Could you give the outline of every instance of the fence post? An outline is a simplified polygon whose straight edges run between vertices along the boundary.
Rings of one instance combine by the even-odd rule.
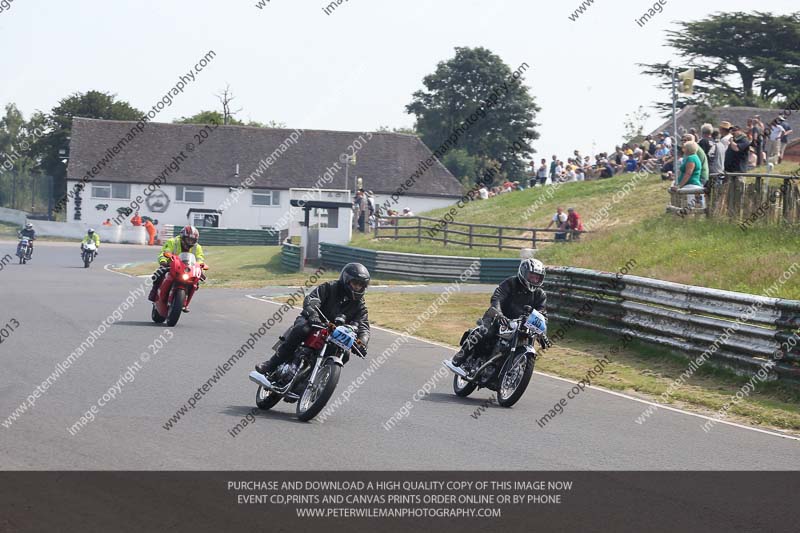
[[[394,239],[397,240],[399,235],[399,220],[395,220],[396,224],[395,225]]]
[[[419,244],[421,241],[421,222],[422,222],[421,218],[418,217],[417,220],[418,222],[417,240]]]
[[[536,230],[532,231],[532,248],[535,249],[536,249]]]
[[[444,228],[443,245],[446,246],[448,241],[448,226],[445,226]]]
[[[376,218],[375,223],[374,233],[374,237],[377,239],[379,235],[380,221],[380,220]]]
[[[503,235],[503,226],[499,227],[498,240],[498,250],[502,251]]]
[[[469,226],[469,248],[472,249],[473,247],[473,233],[474,227],[471,223]]]

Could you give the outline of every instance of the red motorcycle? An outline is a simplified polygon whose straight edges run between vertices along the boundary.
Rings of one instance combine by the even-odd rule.
[[[187,252],[176,255],[168,252],[164,254],[170,261],[170,269],[160,285],[156,299],[153,305],[151,317],[155,323],[162,323],[166,321],[167,326],[176,326],[182,312],[188,312],[188,308],[194,294],[199,288],[199,284],[206,279],[204,271],[208,269],[206,265],[198,262],[194,254]]]

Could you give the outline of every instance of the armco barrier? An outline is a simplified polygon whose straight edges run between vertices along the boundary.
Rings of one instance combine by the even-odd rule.
[[[642,341],[676,350],[694,359],[707,352],[709,364],[728,367],[740,373],[753,374],[770,360],[775,363],[769,373],[776,378],[800,380],[800,301],[780,299],[686,285],[635,276],[568,267],[549,267],[545,283],[549,316],[561,323],[600,330],[612,335],[629,334]],[[322,243],[322,263],[336,269],[351,261],[364,263],[371,272],[401,278],[436,281],[453,280],[476,259],[472,258],[393,253]],[[485,258],[480,260],[480,282],[496,283],[516,273],[519,260]],[[555,324],[550,328],[557,332],[559,326]]]
[[[223,246],[246,245],[277,246],[279,243],[279,232],[271,230],[222,229],[218,228],[198,227],[200,238],[200,242],[205,246]],[[168,235],[176,236],[179,234],[183,226],[172,226],[171,234],[167,226]]]
[[[295,272],[302,270],[302,250],[300,246],[286,243],[282,245],[281,256],[281,265],[288,270]]]

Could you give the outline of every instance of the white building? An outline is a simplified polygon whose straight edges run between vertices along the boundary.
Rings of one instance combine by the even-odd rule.
[[[189,124],[147,123],[142,129],[134,122],[74,118],[73,123],[67,177],[66,213],[68,222],[79,221],[98,226],[109,218],[116,224],[127,224],[134,211],[157,220],[159,224],[207,226],[246,229],[287,228],[300,211],[290,212],[291,189],[320,189],[342,192],[337,198],[348,201],[359,177],[365,190],[373,191],[378,205],[390,199],[416,172],[418,176],[392,207],[399,211],[408,206],[415,214],[454,203],[462,194],[461,184],[435,159],[430,164],[431,152],[416,136],[402,134],[276,129],[235,126],[208,126]],[[330,224],[337,224],[336,217],[332,214],[324,217]],[[349,216],[339,216],[338,224],[344,224]],[[419,174],[420,165],[428,169]]]

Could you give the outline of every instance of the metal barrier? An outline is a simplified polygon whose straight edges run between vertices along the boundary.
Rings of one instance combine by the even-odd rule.
[[[198,227],[200,238],[200,242],[205,246],[227,246],[242,245],[275,246],[279,245],[279,232],[272,230],[221,229],[220,228]],[[171,235],[170,234],[170,225],[165,225],[166,234],[172,236],[177,236],[180,232],[183,226],[172,226]]]
[[[800,328],[800,301],[780,299],[686,285],[641,277],[568,267],[549,267],[545,283],[548,296],[549,316],[558,321],[617,335],[629,334],[641,341],[673,349],[693,358],[707,353],[708,364],[728,367],[739,373],[752,374],[764,367],[775,378],[800,380],[800,338],[797,333]],[[338,268],[352,261],[362,262],[373,273],[408,279],[439,281],[456,279],[477,258],[407,254],[361,249],[323,243],[321,249],[323,265]],[[496,283],[516,273],[519,261],[515,259],[482,258],[475,278],[484,283]],[[764,366],[770,361],[774,363],[771,369]]]

